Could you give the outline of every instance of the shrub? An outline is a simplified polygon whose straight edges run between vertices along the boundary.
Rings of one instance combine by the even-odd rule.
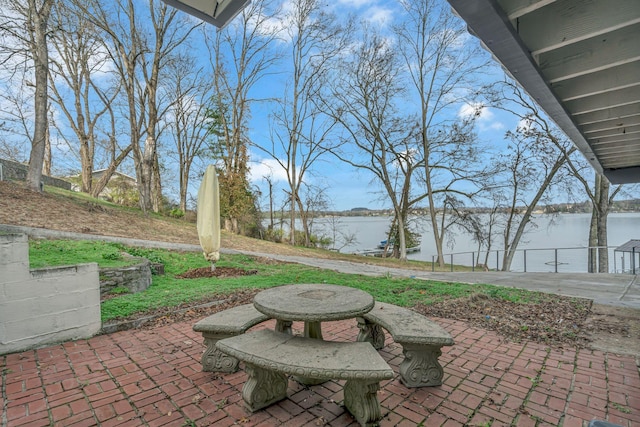
[[[284,235],[284,231],[281,229],[267,229],[264,236],[264,240],[270,241],[278,243],[282,243]]]
[[[184,213],[181,209],[177,208],[173,208],[169,213],[169,215],[170,217],[179,219],[184,217],[185,214]]]

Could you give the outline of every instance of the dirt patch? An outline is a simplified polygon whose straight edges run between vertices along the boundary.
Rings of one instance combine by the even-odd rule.
[[[238,277],[257,274],[258,270],[245,270],[237,268],[227,267],[217,267],[212,270],[211,267],[204,267],[200,268],[189,270],[182,274],[176,276],[176,278],[183,279],[208,278],[223,278]]]
[[[584,325],[584,333],[591,338],[590,348],[596,349],[602,351],[623,354],[629,354],[640,355],[640,310],[622,307],[618,307],[603,305],[594,305],[591,312]]]
[[[137,209],[123,209],[104,205],[84,199],[68,197],[56,194],[34,192],[26,188],[23,182],[0,181],[0,200],[2,204],[0,211],[0,224],[6,224],[80,233],[177,243],[198,245],[199,241],[195,222],[189,222],[183,219],[176,219],[150,213],[146,215]],[[236,235],[223,231],[221,235],[221,246],[226,249],[303,256],[311,250]],[[320,257],[330,256],[323,251],[314,251],[313,256]]]

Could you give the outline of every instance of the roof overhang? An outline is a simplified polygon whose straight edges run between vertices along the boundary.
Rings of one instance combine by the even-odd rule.
[[[162,0],[167,4],[183,11],[215,26],[219,28],[224,28],[236,15],[240,13],[251,0]]]
[[[576,145],[597,172],[603,173],[613,184],[640,182],[640,0],[603,1],[599,0],[448,0],[455,12],[466,21],[470,32],[479,38],[485,47],[505,69],[535,100]]]

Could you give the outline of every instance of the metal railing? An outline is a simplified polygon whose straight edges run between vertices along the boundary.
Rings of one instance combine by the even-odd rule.
[[[615,246],[599,246],[593,247],[540,248],[530,249],[517,249],[511,264],[510,271],[533,272],[588,272],[589,251],[596,251],[594,258],[598,263],[597,250],[608,250],[609,272],[614,273],[625,273],[638,274],[635,259],[636,253],[632,255],[631,261],[628,269],[625,268],[625,257],[621,258],[621,270],[618,271]],[[454,265],[470,267],[473,272],[477,269],[500,271],[505,250],[490,250],[487,257],[487,251],[470,251],[444,254],[445,263],[449,265],[450,271],[454,271]],[[432,271],[434,271],[438,255],[432,255]],[[488,265],[483,264],[486,258]],[[598,264],[594,270],[598,272]],[[613,263],[613,269],[610,268]]]

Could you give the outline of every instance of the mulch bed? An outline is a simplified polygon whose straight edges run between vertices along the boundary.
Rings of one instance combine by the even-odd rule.
[[[240,277],[238,276],[256,275],[259,270],[244,270],[239,268],[227,267],[217,267],[212,270],[211,267],[201,267],[203,268],[192,269],[182,274],[174,276],[177,278],[182,279],[206,278],[215,277],[219,278]]]

